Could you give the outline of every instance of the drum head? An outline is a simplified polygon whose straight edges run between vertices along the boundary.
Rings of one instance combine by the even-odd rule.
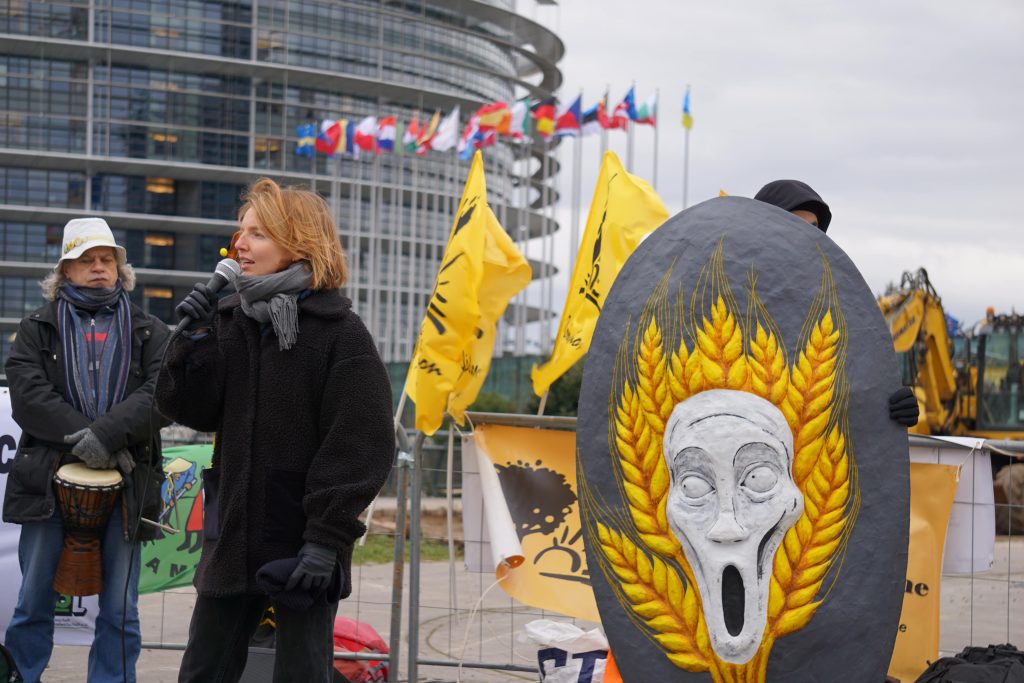
[[[115,469],[92,469],[81,463],[72,463],[60,467],[57,471],[55,477],[58,481],[89,487],[106,487],[119,485],[122,481],[122,475]]]

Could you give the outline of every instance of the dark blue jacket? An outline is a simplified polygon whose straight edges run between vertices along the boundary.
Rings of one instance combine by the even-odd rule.
[[[167,422],[152,409],[153,393],[169,331],[166,325],[133,304],[131,308],[132,341],[130,370],[124,399],[93,422],[65,399],[66,380],[61,357],[63,347],[59,339],[56,302],[48,302],[22,320],[5,366],[10,389],[14,421],[23,429],[17,452],[8,475],[3,508],[3,521],[17,523],[44,520],[54,514],[55,500],[52,480],[62,455],[70,450],[62,438],[89,426],[110,453],[128,448],[136,463],[136,468],[125,482],[124,496],[126,537],[145,541],[155,537],[153,527],[136,528],[140,505],[146,518],[157,520],[160,508],[160,483],[163,477],[159,429]]]

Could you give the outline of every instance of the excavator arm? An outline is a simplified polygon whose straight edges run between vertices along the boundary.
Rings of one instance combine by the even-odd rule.
[[[914,273],[904,272],[899,288],[879,298],[879,304],[890,328],[895,350],[899,355],[905,382],[912,384],[921,405],[921,421],[909,431],[919,433],[951,433],[956,422],[957,394],[956,372],[953,365],[953,347],[946,326],[946,319],[941,300],[930,283],[927,273],[923,268]]]

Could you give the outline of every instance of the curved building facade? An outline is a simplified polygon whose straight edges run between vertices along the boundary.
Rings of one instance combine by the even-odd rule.
[[[286,184],[312,186],[331,203],[353,273],[345,291],[373,333],[387,362],[408,361],[469,165],[450,153],[365,155],[361,158],[295,155],[297,125],[327,119],[395,116],[402,123],[460,106],[464,115],[491,101],[525,95],[549,97],[560,84],[561,40],[544,27],[517,13],[512,0],[61,0],[9,0],[0,13],[0,353],[5,359],[18,320],[42,302],[37,282],[58,259],[63,225],[70,218],[94,214],[106,218],[137,269],[139,283],[133,297],[145,309],[172,323],[174,305],[213,269],[234,228],[241,190],[256,178],[266,175]],[[549,205],[554,195],[538,172],[545,149],[501,144],[486,151],[489,199],[503,225],[518,242],[554,233]],[[536,307],[514,306],[514,323],[520,327],[540,314]],[[548,264],[533,261],[536,278],[554,272]]]

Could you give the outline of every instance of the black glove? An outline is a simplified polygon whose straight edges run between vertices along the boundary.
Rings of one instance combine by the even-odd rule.
[[[302,547],[299,553],[299,563],[289,578],[285,586],[285,592],[298,587],[305,591],[316,592],[326,589],[333,575],[337,561],[337,554],[335,550],[307,541]]]
[[[217,298],[207,285],[198,282],[184,300],[175,307],[175,313],[179,320],[187,316],[192,319],[184,329],[196,329],[204,327],[209,327],[213,319]]]
[[[116,462],[107,449],[90,428],[86,428],[64,437],[64,443],[69,444],[74,444],[71,453],[82,461],[89,467],[95,469],[111,469]]]
[[[908,387],[901,387],[889,397],[889,411],[891,419],[907,427],[914,427],[918,422],[920,414],[917,398],[912,390]]]
[[[135,467],[135,462],[130,452],[126,449],[121,449],[114,454],[113,457],[117,464],[117,468],[124,474],[131,473]]]

